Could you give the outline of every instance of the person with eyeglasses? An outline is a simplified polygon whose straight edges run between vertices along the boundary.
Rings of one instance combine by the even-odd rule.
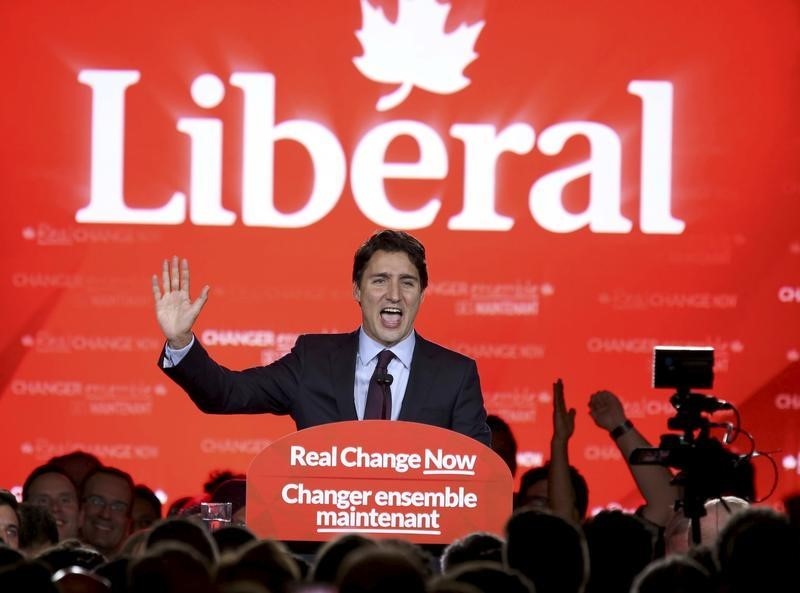
[[[134,491],[134,482],[130,475],[118,468],[103,466],[89,473],[82,484],[80,496],[80,537],[83,542],[92,546],[108,558],[112,558],[124,542],[131,529],[131,514]]]

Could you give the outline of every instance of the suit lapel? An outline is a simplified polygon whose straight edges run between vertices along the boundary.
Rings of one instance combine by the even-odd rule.
[[[415,421],[419,418],[422,407],[434,382],[435,377],[439,370],[429,342],[417,334],[409,377],[404,396],[401,410],[398,419],[402,420]]]
[[[341,420],[358,420],[354,401],[354,387],[356,358],[358,346],[358,330],[348,335],[343,347],[336,349],[331,355],[333,387]]]

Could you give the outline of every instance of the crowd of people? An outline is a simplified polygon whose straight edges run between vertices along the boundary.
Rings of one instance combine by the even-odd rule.
[[[701,541],[693,541],[690,519],[674,508],[679,493],[666,466],[629,466],[645,503],[634,513],[606,509],[588,517],[589,487],[578,469],[569,463],[568,443],[574,429],[575,411],[566,407],[561,381],[554,384],[553,429],[549,462],[523,472],[503,533],[474,532],[445,546],[423,546],[397,539],[376,539],[358,532],[340,536],[311,551],[252,533],[246,526],[246,476],[228,471],[212,472],[198,495],[180,497],[164,507],[152,490],[118,468],[107,466],[90,454],[78,451],[52,459],[29,472],[19,502],[8,490],[0,492],[0,592],[245,593],[446,593],[729,593],[797,590],[794,561],[800,556],[800,530],[795,501],[788,501],[785,512],[752,503],[753,492],[725,492],[705,502],[706,514],[700,518]],[[605,391],[590,396],[590,413],[597,426],[608,431],[623,454],[648,442],[625,418],[623,406],[615,394]],[[516,473],[516,441],[507,423],[491,415],[492,447]],[[203,501],[231,501],[234,513],[231,525],[210,531],[199,517]]]

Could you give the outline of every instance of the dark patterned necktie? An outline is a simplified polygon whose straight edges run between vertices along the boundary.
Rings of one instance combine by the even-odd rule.
[[[395,355],[389,350],[384,350],[379,353],[377,365],[371,378],[368,388],[364,419],[391,419],[391,410],[392,404],[390,386],[393,380],[392,376],[388,374],[388,365]]]

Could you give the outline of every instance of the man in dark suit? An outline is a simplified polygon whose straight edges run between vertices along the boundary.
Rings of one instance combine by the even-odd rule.
[[[364,418],[369,384],[382,350],[391,350],[393,355],[386,370],[390,377],[390,419],[420,422],[457,431],[489,445],[490,435],[475,361],[428,341],[414,331],[414,323],[428,280],[424,246],[405,232],[385,230],[374,234],[356,251],[353,268],[353,296],[362,309],[361,328],[349,334],[312,334],[300,336],[290,353],[270,365],[238,371],[228,370],[214,362],[190,330],[208,297],[209,287],[205,285],[195,302],[189,298],[189,268],[187,260],[164,261],[161,279],[154,275],[152,281],[158,321],[167,341],[158,365],[185,390],[200,409],[209,413],[259,413],[290,414],[299,429],[325,423]]]

